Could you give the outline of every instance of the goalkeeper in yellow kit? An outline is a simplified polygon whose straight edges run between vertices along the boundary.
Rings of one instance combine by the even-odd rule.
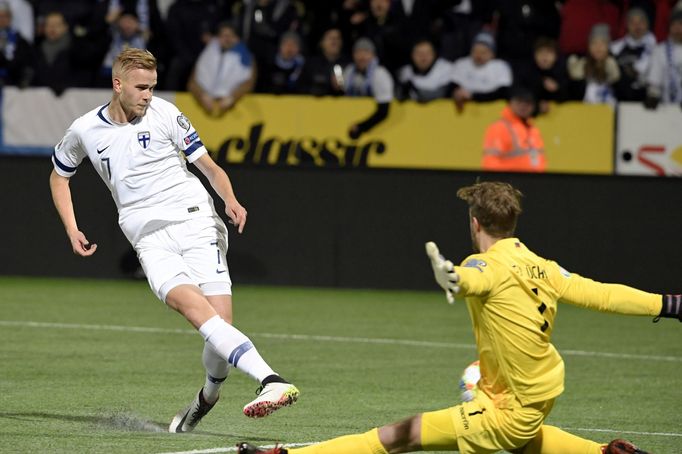
[[[521,193],[507,183],[483,182],[459,189],[456,195],[468,203],[472,241],[475,253],[456,266],[441,257],[434,242],[426,245],[436,279],[451,303],[457,295],[464,297],[472,320],[481,369],[479,391],[473,400],[439,411],[428,412],[360,434],[341,437],[300,449],[261,449],[246,443],[238,444],[238,453],[245,454],[384,454],[425,450],[459,451],[463,453],[492,453],[504,450],[517,454],[647,454],[628,441],[617,440],[604,444],[581,438],[544,423],[556,399],[564,390],[564,362],[550,340],[554,325],[558,301],[606,312],[682,319],[682,295],[661,295],[644,292],[624,285],[599,283],[566,271],[555,262],[537,256],[518,239],[513,237],[518,216],[521,212]]]

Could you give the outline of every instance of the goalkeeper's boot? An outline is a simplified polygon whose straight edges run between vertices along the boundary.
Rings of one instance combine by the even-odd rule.
[[[237,445],[237,453],[240,454],[287,454],[288,452],[287,450],[281,447],[276,446],[273,448],[268,449],[266,448],[260,448],[245,442],[242,442]]]
[[[300,394],[299,390],[292,384],[285,381],[280,377],[275,375],[271,375],[265,379],[256,392],[258,397],[243,407],[243,412],[246,416],[254,418],[264,417],[283,407],[294,404],[297,400]]]
[[[602,447],[602,454],[650,454],[640,449],[636,446],[630,442],[622,439],[617,439],[612,441],[606,446]]]
[[[205,415],[212,409],[217,401],[209,403],[203,399],[203,386],[190,405],[175,416],[171,422],[169,428],[169,432],[174,433],[191,432]]]

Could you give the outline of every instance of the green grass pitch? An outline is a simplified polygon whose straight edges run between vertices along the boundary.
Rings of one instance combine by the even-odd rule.
[[[233,371],[217,405],[193,434],[169,434],[164,431],[172,416],[190,401],[203,382],[200,336],[179,316],[155,299],[145,282],[53,279],[0,278],[0,453],[203,453],[232,452],[237,441],[307,443],[360,431],[420,412],[453,406],[458,400],[457,380],[463,367],[476,358],[469,319],[463,305],[448,306],[441,292],[375,291],[262,287],[235,287],[235,324],[250,337],[275,370],[298,385],[302,393],[299,403],[259,421],[243,417],[241,407],[253,398],[257,384],[238,371]],[[657,454],[682,452],[682,385],[682,324],[668,319],[653,325],[651,319],[601,314],[563,305],[559,310],[553,341],[565,358],[567,373],[565,393],[560,397],[548,422],[588,438],[603,441],[622,436]]]

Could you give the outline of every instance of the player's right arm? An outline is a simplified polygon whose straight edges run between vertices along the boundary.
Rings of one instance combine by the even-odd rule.
[[[73,207],[70,188],[69,184],[70,178],[61,176],[54,169],[50,176],[50,187],[54,204],[60,217],[75,254],[82,256],[88,256],[93,255],[97,248],[97,244],[90,244],[86,237],[78,228]]]
[[[98,245],[89,243],[83,232],[78,229],[74,210],[69,182],[71,177],[76,173],[77,167],[84,157],[85,153],[80,144],[80,139],[71,127],[66,133],[64,137],[56,147],[52,158],[54,166],[49,181],[53,202],[63,224],[74,253],[81,256],[89,256],[95,253]]]

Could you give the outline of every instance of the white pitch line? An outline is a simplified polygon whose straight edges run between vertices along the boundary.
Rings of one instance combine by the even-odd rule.
[[[161,454],[204,454],[221,453],[236,452],[238,448],[234,447],[220,447],[216,448],[211,448],[194,450],[186,451],[168,452],[158,453]],[[303,447],[311,445],[317,442],[310,442],[308,443],[287,443],[286,447],[290,448]],[[266,445],[260,447],[267,449],[274,448],[276,445]]]
[[[588,432],[609,433],[626,434],[630,435],[649,436],[677,437],[682,437],[682,433],[655,432],[649,432],[631,431],[615,429],[586,428],[580,428],[562,427],[563,430],[569,431],[581,431]]]
[[[405,339],[375,338],[294,334],[262,333],[249,333],[250,336],[284,340],[315,341],[346,343],[356,343],[411,346],[416,347],[451,348],[473,350],[476,345],[470,344],[424,341]],[[71,329],[132,332],[144,333],[196,335],[197,331],[189,329],[181,329],[111,325],[56,323],[48,322],[0,320],[0,326],[36,328]],[[559,352],[565,356],[580,356],[667,362],[682,362],[682,356],[668,356],[602,352],[575,350],[566,349]]]

